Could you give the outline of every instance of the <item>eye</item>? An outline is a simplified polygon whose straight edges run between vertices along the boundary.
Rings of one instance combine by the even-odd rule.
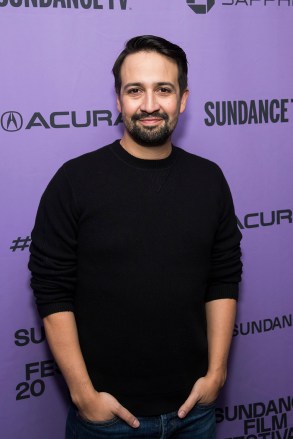
[[[164,87],[160,87],[158,90],[159,93],[164,94],[170,94],[172,92],[170,88]]]
[[[138,88],[130,88],[132,89],[128,89],[127,94],[131,94],[134,95],[139,94],[141,90]]]

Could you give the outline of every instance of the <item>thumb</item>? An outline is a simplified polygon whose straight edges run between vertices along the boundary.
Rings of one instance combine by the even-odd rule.
[[[178,413],[178,417],[180,418],[184,418],[190,411],[195,405],[198,402],[199,398],[195,392],[193,393],[191,393],[187,399],[181,407],[179,408]]]
[[[121,404],[115,414],[125,421],[127,424],[133,428],[138,428],[140,424],[138,419],[124,407]]]

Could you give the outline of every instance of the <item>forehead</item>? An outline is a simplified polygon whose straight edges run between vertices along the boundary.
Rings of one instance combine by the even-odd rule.
[[[130,82],[150,83],[165,82],[163,81],[175,83],[173,84],[178,86],[178,67],[175,61],[167,57],[156,52],[149,52],[144,51],[136,53],[127,56],[124,61],[121,67],[121,76],[122,86]]]

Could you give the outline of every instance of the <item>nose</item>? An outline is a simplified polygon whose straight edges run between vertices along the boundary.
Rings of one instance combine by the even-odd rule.
[[[141,101],[140,109],[141,111],[149,113],[153,113],[157,111],[159,111],[160,107],[159,102],[158,104],[157,98],[154,92],[152,91],[145,91],[142,102]]]

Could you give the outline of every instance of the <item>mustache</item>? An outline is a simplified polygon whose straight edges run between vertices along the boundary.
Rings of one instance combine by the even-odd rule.
[[[139,120],[143,120],[156,118],[160,118],[166,121],[169,120],[169,116],[165,113],[156,112],[152,113],[144,113],[136,114],[131,117],[131,120],[134,122]]]

